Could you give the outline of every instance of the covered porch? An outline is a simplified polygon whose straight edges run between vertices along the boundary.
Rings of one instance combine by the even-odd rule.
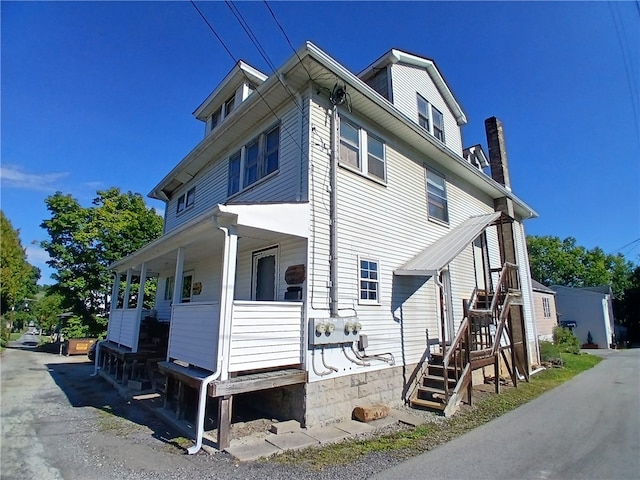
[[[119,298],[119,280],[125,277],[124,294],[126,301],[112,304],[107,341],[102,346],[106,351],[117,347],[133,354],[140,349],[140,326],[148,315],[169,326],[166,351],[158,366],[167,378],[167,398],[177,393],[179,404],[182,384],[199,390],[196,450],[201,446],[204,411],[207,395],[221,398],[228,415],[219,415],[218,444],[223,448],[229,441],[228,419],[230,415],[232,394],[305,382],[304,359],[304,306],[302,293],[304,289],[308,227],[308,203],[282,204],[220,205],[111,266],[115,272],[113,298]],[[144,284],[149,277],[157,278],[155,308],[147,312],[142,308],[143,298],[130,299],[132,291],[144,291]],[[251,377],[259,373],[263,381]]]

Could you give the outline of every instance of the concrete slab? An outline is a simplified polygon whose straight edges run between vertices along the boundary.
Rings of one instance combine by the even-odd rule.
[[[281,449],[274,445],[265,441],[258,441],[258,442],[239,444],[228,447],[225,451],[239,461],[243,462],[256,460],[262,457],[267,457],[282,451]]]
[[[427,423],[426,419],[422,417],[414,415],[405,412],[391,411],[390,417],[394,418],[401,423],[414,427]]]
[[[326,427],[317,427],[308,429],[305,433],[318,441],[322,445],[333,443],[337,443],[351,436],[350,434],[333,426],[328,426]]]
[[[335,425],[335,427],[348,433],[354,435],[362,433],[366,433],[375,429],[371,426],[365,423],[355,421],[351,420],[346,420],[348,421],[341,422]]]
[[[265,441],[283,450],[294,450],[306,448],[312,446],[318,446],[320,442],[316,439],[303,433],[293,433],[289,433],[278,435],[271,435],[265,438]]]
[[[368,422],[366,423],[376,429],[381,428],[397,423],[398,420],[390,415],[389,416]]]

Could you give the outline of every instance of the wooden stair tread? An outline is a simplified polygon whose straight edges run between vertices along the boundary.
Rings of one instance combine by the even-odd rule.
[[[446,408],[446,404],[441,402],[427,400],[423,400],[418,398],[413,398],[410,402],[412,406],[418,406],[437,410],[442,411]]]
[[[426,375],[423,375],[423,380],[427,380],[438,381],[444,382],[444,377],[439,375],[428,374],[424,374]],[[456,379],[451,377],[448,377],[448,382],[451,383],[456,383]]]
[[[433,394],[438,394],[445,395],[445,390],[441,388],[435,387],[423,386],[419,386],[417,391],[421,392]]]

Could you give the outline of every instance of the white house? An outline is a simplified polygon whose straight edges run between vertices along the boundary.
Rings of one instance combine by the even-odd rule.
[[[103,367],[113,362],[125,377],[141,350],[139,336],[141,318],[149,315],[170,325],[166,357],[158,366],[168,377],[167,398],[177,391],[178,411],[190,400],[184,391],[198,391],[197,440],[192,452],[200,447],[205,406],[218,400],[218,447],[227,447],[233,396],[248,396],[271,415],[295,419],[308,426],[329,424],[351,416],[354,406],[376,403],[433,407],[451,413],[472,384],[471,371],[504,363],[515,381],[539,361],[523,221],[537,214],[513,193],[509,180],[502,124],[495,118],[486,120],[489,160],[479,144],[464,148],[461,128],[468,120],[433,60],[397,50],[389,51],[357,76],[312,43],[306,43],[276,72],[268,76],[240,61],[193,113],[205,126],[204,138],[151,190],[150,197],[166,201],[164,236],[110,266],[116,274],[113,297],[123,299],[111,311],[108,338],[101,346]],[[145,312],[131,297],[131,284],[157,278],[157,295],[154,312]],[[491,162],[491,177],[484,172]]]
[[[614,332],[614,318],[612,302],[613,298],[613,293],[610,286],[574,288],[555,285],[551,287],[555,292],[557,308],[562,317],[562,322],[574,322],[573,332],[582,344],[587,344],[589,332],[592,337],[592,343],[597,344],[599,348],[608,348],[615,343]]]

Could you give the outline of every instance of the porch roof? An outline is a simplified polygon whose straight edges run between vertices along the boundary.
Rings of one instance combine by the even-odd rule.
[[[501,212],[496,212],[489,214],[470,217],[448,233],[429,246],[400,268],[394,271],[395,275],[416,276],[434,276],[451,262],[457,256],[491,224],[500,217]]]
[[[309,233],[309,207],[307,202],[293,203],[231,204],[225,205],[219,204],[180,227],[164,235],[131,254],[111,264],[108,269],[116,271],[124,271],[130,268],[139,268],[143,263],[169,256],[175,256],[175,251],[180,247],[191,245],[198,251],[198,242],[208,242],[208,249],[212,248],[212,238],[218,232],[222,239],[222,233],[218,228],[225,226],[237,226],[239,236],[270,239],[279,235],[288,235],[307,238]]]

